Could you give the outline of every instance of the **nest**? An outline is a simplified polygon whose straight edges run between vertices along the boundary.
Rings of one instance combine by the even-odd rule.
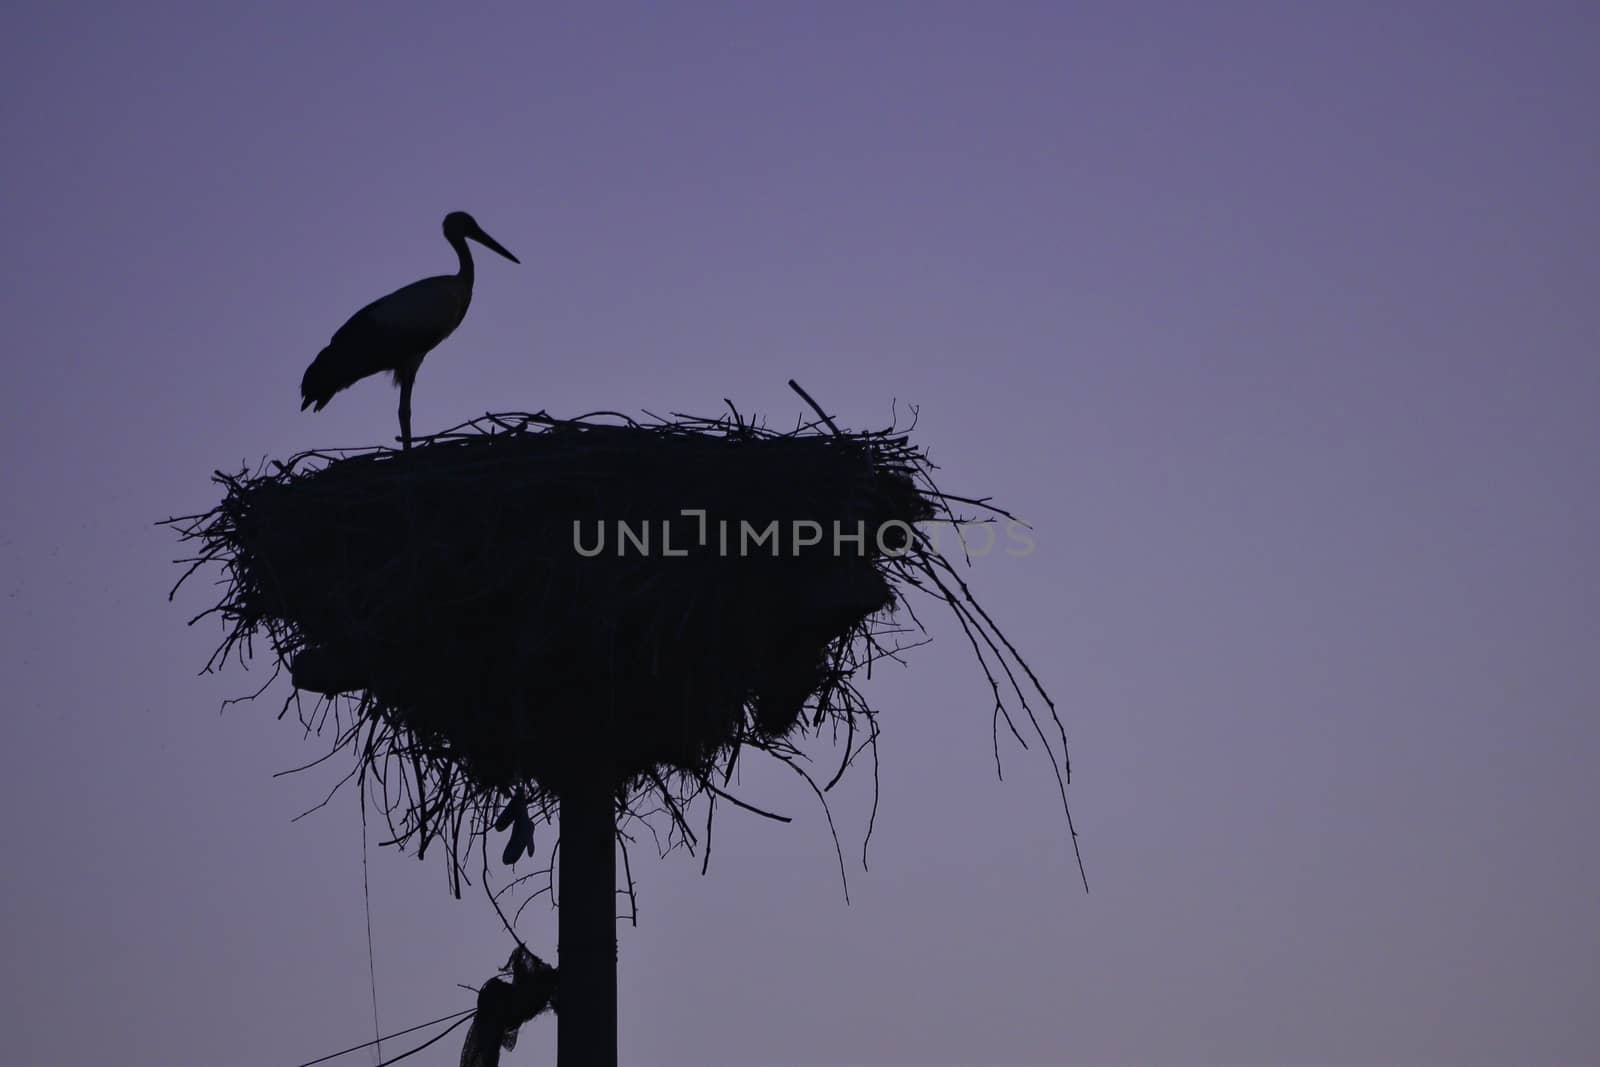
[[[874,712],[853,684],[858,672],[903,647],[898,613],[909,590],[927,591],[953,608],[994,690],[997,722],[1021,708],[1047,751],[1053,751],[1029,697],[1049,705],[1065,771],[1065,739],[1048,698],[921,527],[935,518],[956,519],[952,504],[988,505],[938,493],[926,457],[903,432],[840,433],[830,422],[777,433],[733,415],[718,419],[679,417],[643,423],[608,414],[564,421],[541,415],[491,415],[422,441],[410,451],[308,452],[256,472],[216,473],[223,500],[210,512],[167,521],[198,548],[186,577],[207,562],[222,565],[226,593],[207,615],[221,615],[227,633],[207,669],[265,637],[278,664],[290,670],[302,722],[359,753],[358,771],[382,784],[397,841],[423,852],[431,839],[444,838],[457,876],[464,843],[515,823],[508,861],[532,847],[529,808],[547,815],[575,779],[610,774],[620,799],[656,794],[692,846],[682,807],[700,792],[721,798],[738,753],[752,747],[792,761],[798,735],[832,728],[846,738],[832,785],[877,731]]]

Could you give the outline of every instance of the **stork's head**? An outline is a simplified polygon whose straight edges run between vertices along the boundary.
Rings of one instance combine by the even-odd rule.
[[[446,216],[443,223],[443,231],[447,240],[454,242],[466,238],[471,239],[515,263],[521,263],[516,257],[486,233],[470,214],[460,211],[455,211]]]

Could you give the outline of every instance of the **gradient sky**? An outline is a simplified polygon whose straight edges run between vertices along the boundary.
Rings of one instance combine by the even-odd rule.
[[[858,861],[869,801],[859,778],[834,805],[851,868],[847,907],[822,814],[793,775],[747,768],[743,795],[796,817],[787,828],[723,809],[712,864],[636,851],[641,925],[621,931],[621,1049],[626,1064],[1600,1063],[1600,774],[1596,457],[1600,332],[1600,7],[1587,3],[577,5],[8,4],[0,16],[4,364],[3,663],[10,728],[0,754],[1,1063],[293,1065],[372,1035],[355,794],[291,826],[339,772],[271,777],[323,751],[274,714],[283,693],[216,713],[266,675],[195,676],[221,631],[182,624],[213,597],[203,582],[167,603],[177,545],[154,521],[214,504],[210,473],[313,447],[374,444],[395,434],[393,388],[364,382],[317,415],[297,411],[300,372],[349,312],[406,281],[453,268],[439,219],[467,208],[525,264],[482,258],[473,312],[419,375],[415,425],[429,433],[489,410],[756,412],[788,425],[802,410],[783,382],[796,376],[846,425],[877,428],[911,404],[948,490],[994,496],[1037,526],[1034,555],[977,561],[970,580],[1058,698],[1074,750],[1073,800],[1093,893],[1081,891],[1047,765],[1013,746],[995,780],[985,686],[951,621],[931,612],[935,643],[868,687],[883,715],[882,802],[866,871]],[[373,848],[371,901],[381,1019],[387,1031],[464,1007],[509,948],[481,894],[451,900],[441,867]],[[553,1063],[553,1024],[536,1021],[507,1065]],[[536,905],[521,926],[535,950],[554,952],[554,913]],[[454,1064],[456,1036],[408,1063]]]

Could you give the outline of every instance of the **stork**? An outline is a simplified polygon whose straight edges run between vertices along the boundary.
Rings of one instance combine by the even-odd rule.
[[[456,274],[429,277],[403,287],[365,306],[341,326],[307,369],[302,380],[302,411],[311,406],[319,412],[335,394],[368,376],[388,371],[400,389],[399,416],[402,447],[411,448],[411,396],[414,380],[423,358],[461,324],[470,303],[474,278],[474,264],[466,242],[469,238],[517,264],[521,261],[487,234],[467,212],[455,211],[443,219],[443,234],[458,256],[459,266]]]

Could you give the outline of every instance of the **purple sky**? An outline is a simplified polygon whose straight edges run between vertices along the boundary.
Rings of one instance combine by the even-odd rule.
[[[793,775],[749,768],[743,795],[797,817],[789,828],[722,810],[710,875],[685,856],[635,852],[642,916],[621,939],[621,1050],[627,1064],[1328,1063],[1600,1062],[1600,916],[1597,534],[1600,14],[1590,3],[1058,4],[515,6],[447,16],[410,5],[8,4],[0,20],[5,366],[2,658],[11,731],[0,751],[1,1063],[291,1065],[371,1036],[359,821],[353,794],[292,826],[337,774],[270,777],[323,751],[273,715],[282,694],[216,715],[264,674],[195,675],[220,632],[182,622],[210,602],[203,582],[168,606],[176,544],[153,520],[213,504],[209,472],[317,446],[374,444],[395,434],[393,388],[364,382],[317,415],[297,411],[300,372],[349,312],[404,282],[453,267],[438,224],[448,209],[468,209],[525,264],[482,257],[473,312],[419,375],[415,424],[429,433],[491,409],[720,411],[723,397],[786,424],[802,409],[783,381],[796,376],[846,425],[877,428],[910,402],[950,491],[992,494],[1037,526],[1036,553],[975,563],[971,581],[1059,699],[1074,748],[1073,798],[1093,892],[1081,893],[1047,766],[1011,749],[995,781],[985,688],[954,625],[934,612],[936,643],[868,688],[884,715],[882,799],[868,872],[852,861],[847,908],[822,814]],[[374,849],[370,859],[380,1015],[387,1031],[464,1007],[509,946],[481,895],[450,900],[440,866]],[[858,855],[868,809],[863,777],[834,806],[847,852]],[[552,1063],[554,1025],[538,1020],[506,1063]],[[522,927],[536,951],[554,951],[554,914],[536,905]],[[454,1064],[455,1036],[407,1063]]]

